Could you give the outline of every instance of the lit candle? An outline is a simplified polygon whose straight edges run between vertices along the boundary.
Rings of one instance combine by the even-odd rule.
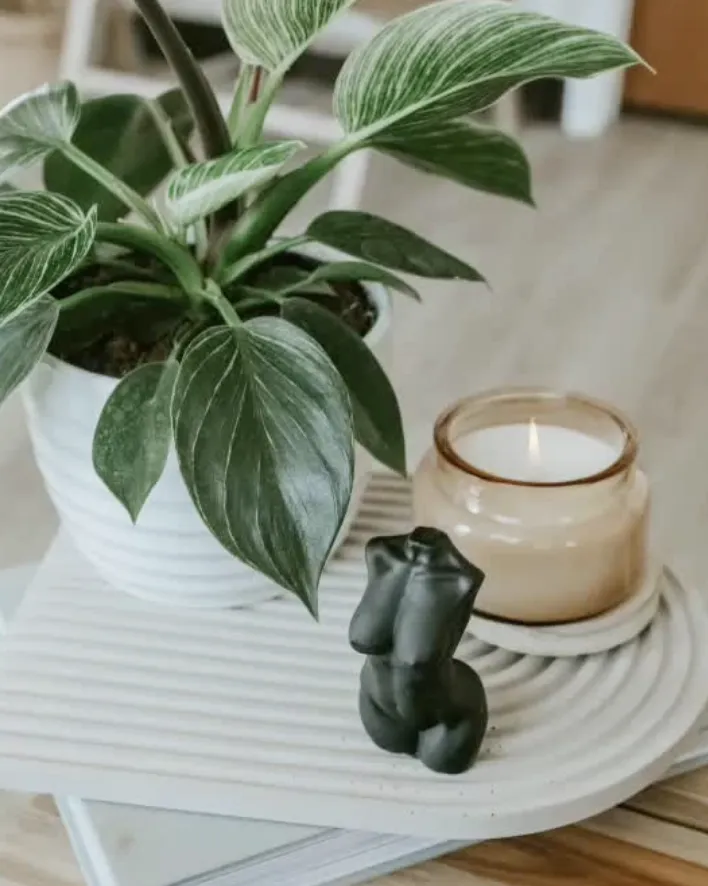
[[[593,475],[605,470],[620,457],[621,447],[572,428],[540,424],[532,417],[527,424],[518,423],[484,428],[473,431],[455,441],[455,451],[466,461],[488,474],[520,482],[562,483]]]
[[[640,587],[645,575],[649,495],[646,477],[636,464],[637,440],[635,431],[616,410],[591,400],[543,391],[510,390],[468,399],[449,410],[437,421],[434,447],[425,457],[414,477],[415,523],[445,530],[463,555],[487,574],[477,600],[476,610],[493,616],[528,623],[556,623],[588,617],[616,606]]]

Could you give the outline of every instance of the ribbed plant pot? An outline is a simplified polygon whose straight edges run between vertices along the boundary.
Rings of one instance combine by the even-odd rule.
[[[50,496],[64,526],[79,549],[102,577],[115,587],[154,602],[198,608],[226,608],[250,605],[281,595],[286,592],[228,553],[213,537],[199,518],[179,471],[175,453],[171,451],[164,474],[152,492],[135,526],[124,509],[96,476],[92,462],[92,441],[98,418],[117,380],[76,368],[48,354],[24,386],[24,400],[35,457]],[[365,340],[386,369],[389,359],[391,320],[390,298],[385,288],[375,285],[366,288],[377,309],[377,320]],[[335,548],[346,535],[374,463],[360,447],[357,451],[355,488],[347,518],[339,534]]]

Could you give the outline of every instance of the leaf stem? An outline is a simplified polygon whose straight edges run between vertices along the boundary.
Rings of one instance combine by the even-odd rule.
[[[229,251],[232,258],[250,257],[250,254],[264,248],[275,231],[295,205],[326,175],[345,157],[353,151],[365,146],[351,139],[344,139],[304,165],[279,178],[264,191],[239,219],[233,229]]]
[[[266,118],[275,96],[283,81],[284,72],[274,71],[269,73],[265,80],[261,93],[251,106],[244,130],[239,143],[244,148],[258,143],[261,137]]]
[[[187,295],[195,302],[199,302],[203,289],[203,281],[201,269],[189,251],[180,245],[153,231],[128,224],[108,223],[98,223],[96,237],[97,241],[125,247],[152,254],[171,270]]]
[[[70,142],[61,144],[60,149],[66,158],[109,191],[128,207],[137,213],[156,230],[164,230],[163,222],[157,212],[135,191],[116,176]]]
[[[239,315],[235,309],[224,295],[218,285],[213,280],[207,280],[203,291],[203,295],[206,301],[213,305],[227,322],[229,326],[235,328],[242,325],[242,321]]]
[[[147,107],[176,169],[182,168],[190,164],[190,160],[174,130],[170,119],[157,100],[147,100]],[[199,258],[204,258],[208,250],[208,231],[205,219],[199,219],[193,226],[197,254]]]
[[[197,62],[175,25],[157,0],[135,0],[136,5],[166,59],[179,79],[181,85],[195,120],[207,158],[215,158],[231,150],[231,141],[226,123],[223,117],[216,97],[202,69]]]
[[[107,294],[136,295],[166,301],[184,301],[186,297],[184,293],[180,288],[157,284],[132,282],[126,281],[87,288],[58,301],[59,310],[63,313],[73,310],[93,299]]]
[[[157,99],[147,99],[146,104],[147,108],[169,154],[175,168],[180,168],[189,164],[189,160],[183,146],[177,136],[174,130],[170,119]]]
[[[230,266],[219,269],[218,278],[221,285],[228,285],[242,277],[255,267],[273,257],[302,245],[308,241],[307,236],[302,235],[281,240],[268,247],[245,256]]]
[[[253,93],[259,78],[259,70],[258,66],[244,63],[240,69],[228,119],[228,126],[233,146],[240,146],[240,132],[244,123],[244,117],[250,102],[254,100]]]

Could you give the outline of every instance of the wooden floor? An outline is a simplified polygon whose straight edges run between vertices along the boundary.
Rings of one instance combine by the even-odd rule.
[[[547,384],[603,396],[625,409],[637,423],[644,439],[643,458],[654,485],[656,537],[666,556],[686,579],[708,586],[708,129],[645,121],[627,121],[601,142],[567,143],[553,130],[535,130],[525,136],[536,174],[537,212],[473,194],[381,161],[374,165],[367,207],[413,228],[472,261],[489,277],[494,291],[463,284],[423,284],[424,306],[398,299],[396,375],[408,429],[412,464],[428,444],[431,423],[444,404],[467,393],[502,384]],[[651,817],[624,810],[604,817],[592,830],[573,828],[543,836],[476,847],[454,857],[382,880],[379,886],[670,886],[708,886],[708,774],[686,776],[639,801]],[[0,886],[77,886],[81,880],[50,800],[0,796]],[[642,847],[619,841],[628,835]]]

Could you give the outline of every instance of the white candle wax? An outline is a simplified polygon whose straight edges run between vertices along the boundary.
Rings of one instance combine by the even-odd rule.
[[[619,444],[614,446],[606,441],[573,429],[558,426],[539,424],[532,422],[494,426],[476,430],[455,440],[453,446],[458,455],[473,467],[501,478],[522,482],[542,482],[561,483],[588,477],[603,471],[616,461],[621,454]]]

